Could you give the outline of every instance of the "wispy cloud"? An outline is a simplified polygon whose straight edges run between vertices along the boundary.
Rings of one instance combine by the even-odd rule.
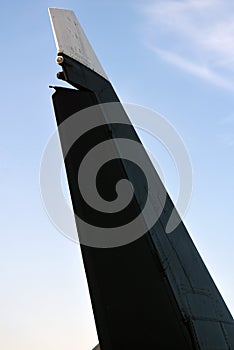
[[[145,7],[145,13],[147,16],[147,32],[148,44],[154,51],[158,55],[166,61],[186,71],[221,87],[234,90],[234,0],[155,0]]]

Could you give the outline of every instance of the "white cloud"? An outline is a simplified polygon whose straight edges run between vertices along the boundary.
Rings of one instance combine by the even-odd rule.
[[[156,48],[152,48],[155,53],[156,53],[163,59],[169,63],[173,64],[182,69],[192,74],[204,79],[208,80],[216,85],[229,89],[233,89],[234,91],[234,86],[231,80],[228,79],[223,77],[219,74],[218,74],[207,66],[206,66],[184,58],[170,51],[168,51]]]
[[[148,44],[160,57],[168,62],[177,66],[182,69],[222,87],[234,90],[234,0],[154,0],[151,4],[145,7],[145,13],[147,16],[147,26],[148,30],[146,36],[148,40]]]

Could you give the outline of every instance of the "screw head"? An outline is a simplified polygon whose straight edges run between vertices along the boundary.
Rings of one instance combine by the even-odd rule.
[[[57,56],[56,59],[56,63],[60,65],[61,64],[64,62],[64,58],[61,56]]]

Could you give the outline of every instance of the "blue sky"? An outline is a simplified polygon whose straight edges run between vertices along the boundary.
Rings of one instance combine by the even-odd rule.
[[[19,2],[5,2],[1,4],[0,27],[2,60],[1,65],[1,136],[0,140],[1,160],[1,212],[2,228],[0,238],[0,330],[0,347],[5,350],[22,349],[91,349],[97,342],[79,247],[61,235],[51,223],[44,210],[40,195],[39,180],[40,161],[45,146],[55,127],[55,122],[48,85],[60,83],[55,79],[58,67],[55,63],[56,52],[47,11],[47,7],[62,7],[74,10],[94,48],[100,60],[122,101],[136,103],[153,109],[163,115],[174,125],[186,144],[193,166],[193,195],[185,220],[186,225],[232,313],[234,313],[234,277],[233,272],[234,218],[232,211],[234,204],[234,165],[233,161],[234,145],[234,3],[230,0],[164,0],[146,1],[134,0],[92,1],[52,0],[42,3],[23,0]],[[167,186],[173,198],[176,186],[176,171],[167,154],[160,149],[155,141],[142,133],[143,141],[159,161],[165,176]]]

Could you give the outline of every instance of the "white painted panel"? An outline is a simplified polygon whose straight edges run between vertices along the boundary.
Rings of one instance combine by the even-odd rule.
[[[106,79],[108,79],[95,53],[86,36],[73,11],[62,9],[53,8],[49,8],[49,12],[54,35],[58,53],[63,53],[72,58],[78,61],[102,76]]]

